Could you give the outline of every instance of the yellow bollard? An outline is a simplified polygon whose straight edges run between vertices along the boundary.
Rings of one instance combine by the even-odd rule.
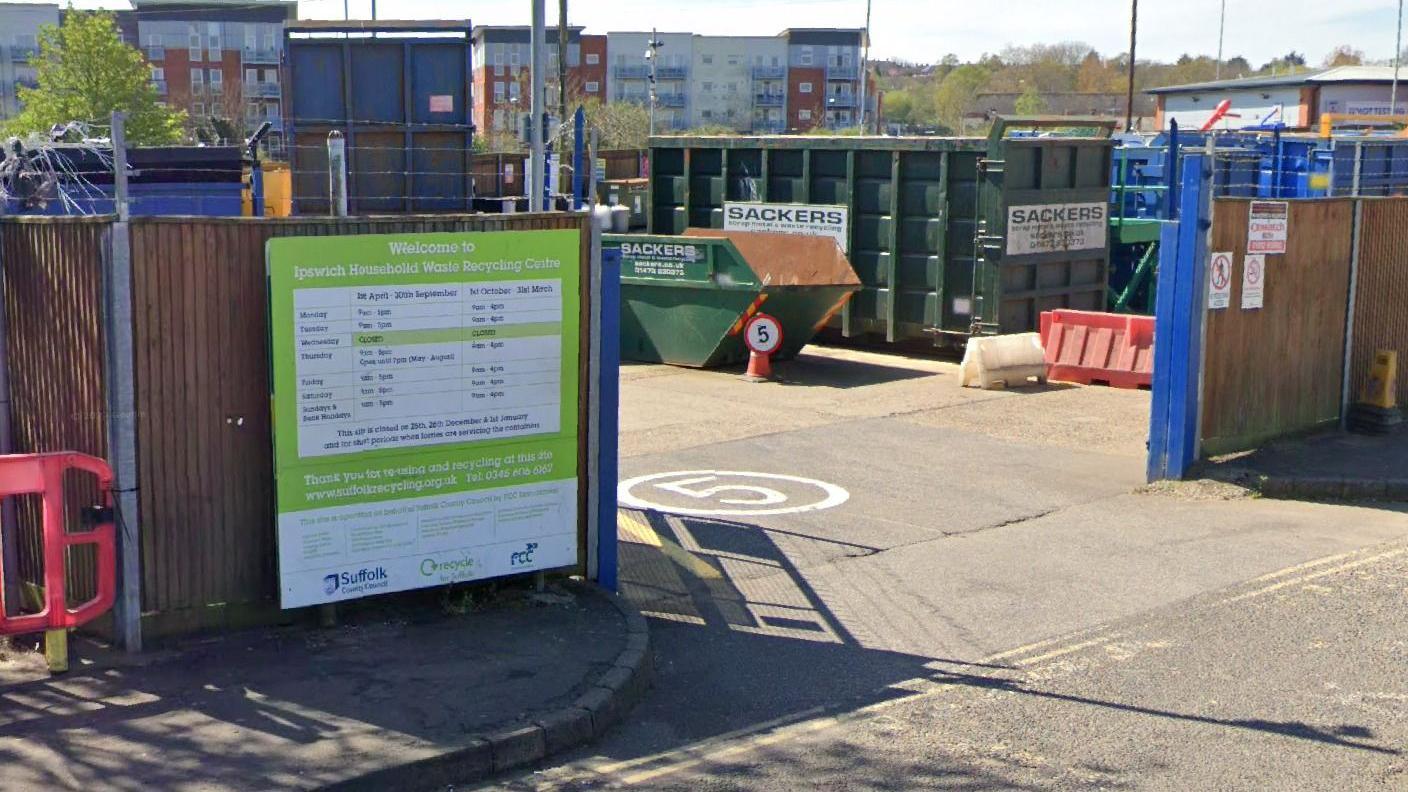
[[[53,675],[69,671],[69,662],[67,638],[67,630],[63,629],[45,631],[45,656],[49,670]]]
[[[1369,380],[1359,402],[1386,410],[1396,409],[1397,352],[1393,350],[1377,350],[1371,368]]]

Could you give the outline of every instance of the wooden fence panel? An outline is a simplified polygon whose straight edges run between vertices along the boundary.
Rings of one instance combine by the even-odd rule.
[[[1288,253],[1267,256],[1264,308],[1252,310],[1241,309],[1242,276],[1246,249],[1249,200],[1221,198],[1214,203],[1211,251],[1233,252],[1231,304],[1226,309],[1208,311],[1205,341],[1206,351],[1203,389],[1202,450],[1205,456],[1252,448],[1268,439],[1333,423],[1339,419],[1354,202],[1335,199],[1290,202]]]
[[[582,231],[582,317],[589,316],[587,219],[580,215],[448,215],[334,219],[144,218],[132,223],[136,367],[143,546],[143,628],[155,634],[224,627],[267,620],[278,606],[264,244],[275,236],[572,228]],[[590,383],[585,371],[590,333],[581,333],[582,388]],[[579,511],[585,516],[587,486],[580,487]],[[580,424],[586,437],[585,390]],[[578,468],[585,471],[585,442]]]
[[[1356,289],[1350,387],[1351,400],[1356,399],[1367,383],[1374,353],[1379,349],[1397,350],[1399,359],[1397,391],[1401,405],[1408,397],[1408,198],[1363,199]]]
[[[14,452],[19,453],[73,450],[105,458],[107,450],[101,302],[103,259],[110,218],[6,218],[0,221],[0,262],[4,266],[6,327]],[[19,571],[22,579],[37,586],[42,580],[42,533],[37,497],[18,498]],[[69,597],[75,602],[92,597],[96,591],[92,553],[77,553],[69,558]],[[96,502],[97,492],[91,477],[70,476],[67,486],[68,531],[78,530],[77,507]]]

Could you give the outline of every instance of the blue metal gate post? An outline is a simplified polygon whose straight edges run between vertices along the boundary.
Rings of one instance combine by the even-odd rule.
[[[1195,460],[1199,429],[1203,341],[1202,336],[1206,299],[1207,232],[1211,221],[1211,164],[1206,154],[1189,154],[1183,158],[1176,220],[1165,224],[1161,233],[1154,344],[1154,358],[1147,475],[1149,481],[1183,478]]]
[[[572,177],[572,192],[573,198],[572,207],[573,211],[580,211],[585,203],[584,183],[586,166],[584,153],[585,147],[585,117],[584,108],[579,106],[574,114],[574,135]]]
[[[617,516],[620,338],[620,280],[621,254],[619,249],[601,250],[600,310],[597,315],[600,328],[599,347],[599,378],[595,385],[599,394],[598,480],[592,483],[598,490],[598,510],[597,583],[610,591],[618,590]]]

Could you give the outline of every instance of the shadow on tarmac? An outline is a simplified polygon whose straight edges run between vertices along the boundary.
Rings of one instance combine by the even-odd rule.
[[[862,622],[837,613],[778,543],[822,542],[833,555],[862,556],[879,552],[878,548],[779,531],[741,522],[622,509],[623,524],[634,523],[621,546],[622,593],[650,617],[658,655],[655,689],[598,749],[616,762],[650,756],[737,731],[848,713],[869,705],[914,694],[915,681],[993,690],[1102,709],[1289,737],[1349,749],[1397,756],[1399,750],[1374,743],[1371,728],[1349,724],[1328,728],[1297,721],[1216,717],[1055,692],[1025,683],[1017,666],[956,658],[938,658],[878,649]],[[888,789],[923,788],[1001,789],[1022,788],[1014,780],[992,775],[969,776],[959,759],[951,771],[931,758],[922,766],[869,768],[856,752],[847,752],[834,758],[856,775],[836,774],[837,783],[866,779],[858,788]],[[711,779],[727,779],[734,770],[728,764],[709,771]],[[851,601],[868,588],[861,579],[847,594]],[[827,776],[825,768],[808,767],[807,784],[812,785],[814,769]],[[756,764],[764,754],[760,748],[745,761]],[[1101,783],[1118,787],[1120,780],[1107,777]],[[928,773],[934,782],[915,782]],[[894,772],[894,785],[882,782]],[[809,761],[829,761],[809,754]]]

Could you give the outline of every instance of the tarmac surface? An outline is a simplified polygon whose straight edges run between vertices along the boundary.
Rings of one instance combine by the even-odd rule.
[[[480,763],[483,778],[505,759],[490,740],[569,709],[611,670],[627,645],[628,619],[607,596],[575,586],[553,586],[541,595],[523,586],[500,590],[497,595],[436,592],[366,600],[361,607],[344,607],[340,626],[329,629],[290,628],[248,631],[204,640],[189,640],[134,658],[78,638],[71,642],[73,669],[50,678],[40,657],[12,656],[0,663],[0,790],[245,790],[306,789],[378,775],[359,788],[416,788],[431,775],[422,767],[453,758],[455,774],[464,779]]]
[[[503,789],[978,789],[1403,788],[1406,705],[1403,568],[1408,517],[1393,506],[1357,507],[1261,499],[1238,487],[1210,482],[1144,487],[1145,392],[1054,385],[992,392],[960,389],[952,362],[810,347],[797,361],[779,367],[782,383],[746,384],[734,374],[638,366],[622,372],[622,592],[652,620],[657,685],[625,724],[588,749],[484,787]]]

